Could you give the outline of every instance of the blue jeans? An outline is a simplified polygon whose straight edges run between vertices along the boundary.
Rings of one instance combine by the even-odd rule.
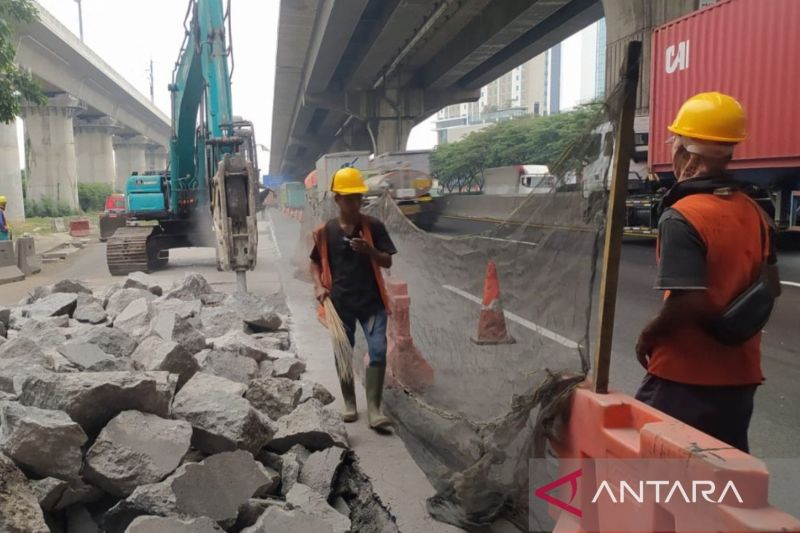
[[[357,321],[360,324],[367,342],[369,357],[369,367],[386,367],[387,339],[387,326],[388,318],[385,310],[380,310],[370,317],[364,318],[357,318],[356,315],[345,312],[340,312],[340,316],[348,336],[351,346],[355,346],[355,327]]]

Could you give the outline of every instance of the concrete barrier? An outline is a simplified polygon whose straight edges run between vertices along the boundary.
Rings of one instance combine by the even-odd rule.
[[[91,230],[89,220],[87,219],[76,219],[69,222],[69,232],[71,236],[76,237],[85,237],[89,236]]]
[[[58,217],[52,219],[52,230],[57,233],[64,233],[67,231],[65,222],[63,218]]]
[[[0,284],[4,284],[24,280],[26,275],[18,268],[15,254],[13,241],[2,241],[0,244]]]
[[[30,236],[24,236],[16,240],[16,252],[18,268],[27,276],[41,272],[41,259],[36,255],[34,238]]]

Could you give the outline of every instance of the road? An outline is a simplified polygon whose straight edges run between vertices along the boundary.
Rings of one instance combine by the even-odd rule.
[[[800,378],[800,333],[798,315],[800,308],[800,252],[779,252],[779,263],[784,284],[782,297],[778,299],[773,315],[765,330],[763,341],[763,365],[766,381],[758,391],[750,433],[751,452],[756,456],[764,458],[794,457],[798,455],[797,444],[800,440]],[[644,374],[635,357],[634,347],[638,334],[646,322],[658,311],[661,295],[651,287],[655,276],[655,253],[653,240],[625,242],[623,250],[614,337],[611,374],[611,387],[630,394],[635,392]],[[434,231],[444,235],[462,235],[480,233],[494,228],[490,222],[441,217]],[[514,312],[513,308],[506,307],[506,311]]]

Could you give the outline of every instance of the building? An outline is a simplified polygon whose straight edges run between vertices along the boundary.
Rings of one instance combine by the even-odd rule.
[[[606,58],[607,40],[606,23],[604,18],[597,22],[596,57],[596,71],[595,94],[596,99],[602,99],[605,95],[606,67]]]
[[[547,99],[554,86],[557,95],[561,75],[549,76],[548,69],[553,62],[549,51],[515,68],[481,89],[481,95],[477,102],[458,104],[442,109],[437,116],[436,126],[438,143],[456,142],[473,132],[478,131],[498,122],[525,115],[542,115],[550,113],[552,109],[558,110],[558,98],[551,102]]]

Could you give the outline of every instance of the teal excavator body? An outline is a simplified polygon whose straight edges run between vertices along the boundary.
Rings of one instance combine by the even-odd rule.
[[[125,193],[130,222],[128,226],[119,229],[107,244],[107,261],[111,275],[124,275],[136,271],[150,271],[167,265],[170,249],[195,246],[216,247],[218,269],[242,272],[255,268],[257,243],[256,200],[258,193],[258,169],[253,124],[234,118],[231,92],[232,52],[226,37],[230,32],[230,12],[225,13],[222,0],[190,0],[184,25],[186,33],[169,87],[172,104],[172,134],[169,150],[169,167],[163,171],[134,174],[128,178]]]

